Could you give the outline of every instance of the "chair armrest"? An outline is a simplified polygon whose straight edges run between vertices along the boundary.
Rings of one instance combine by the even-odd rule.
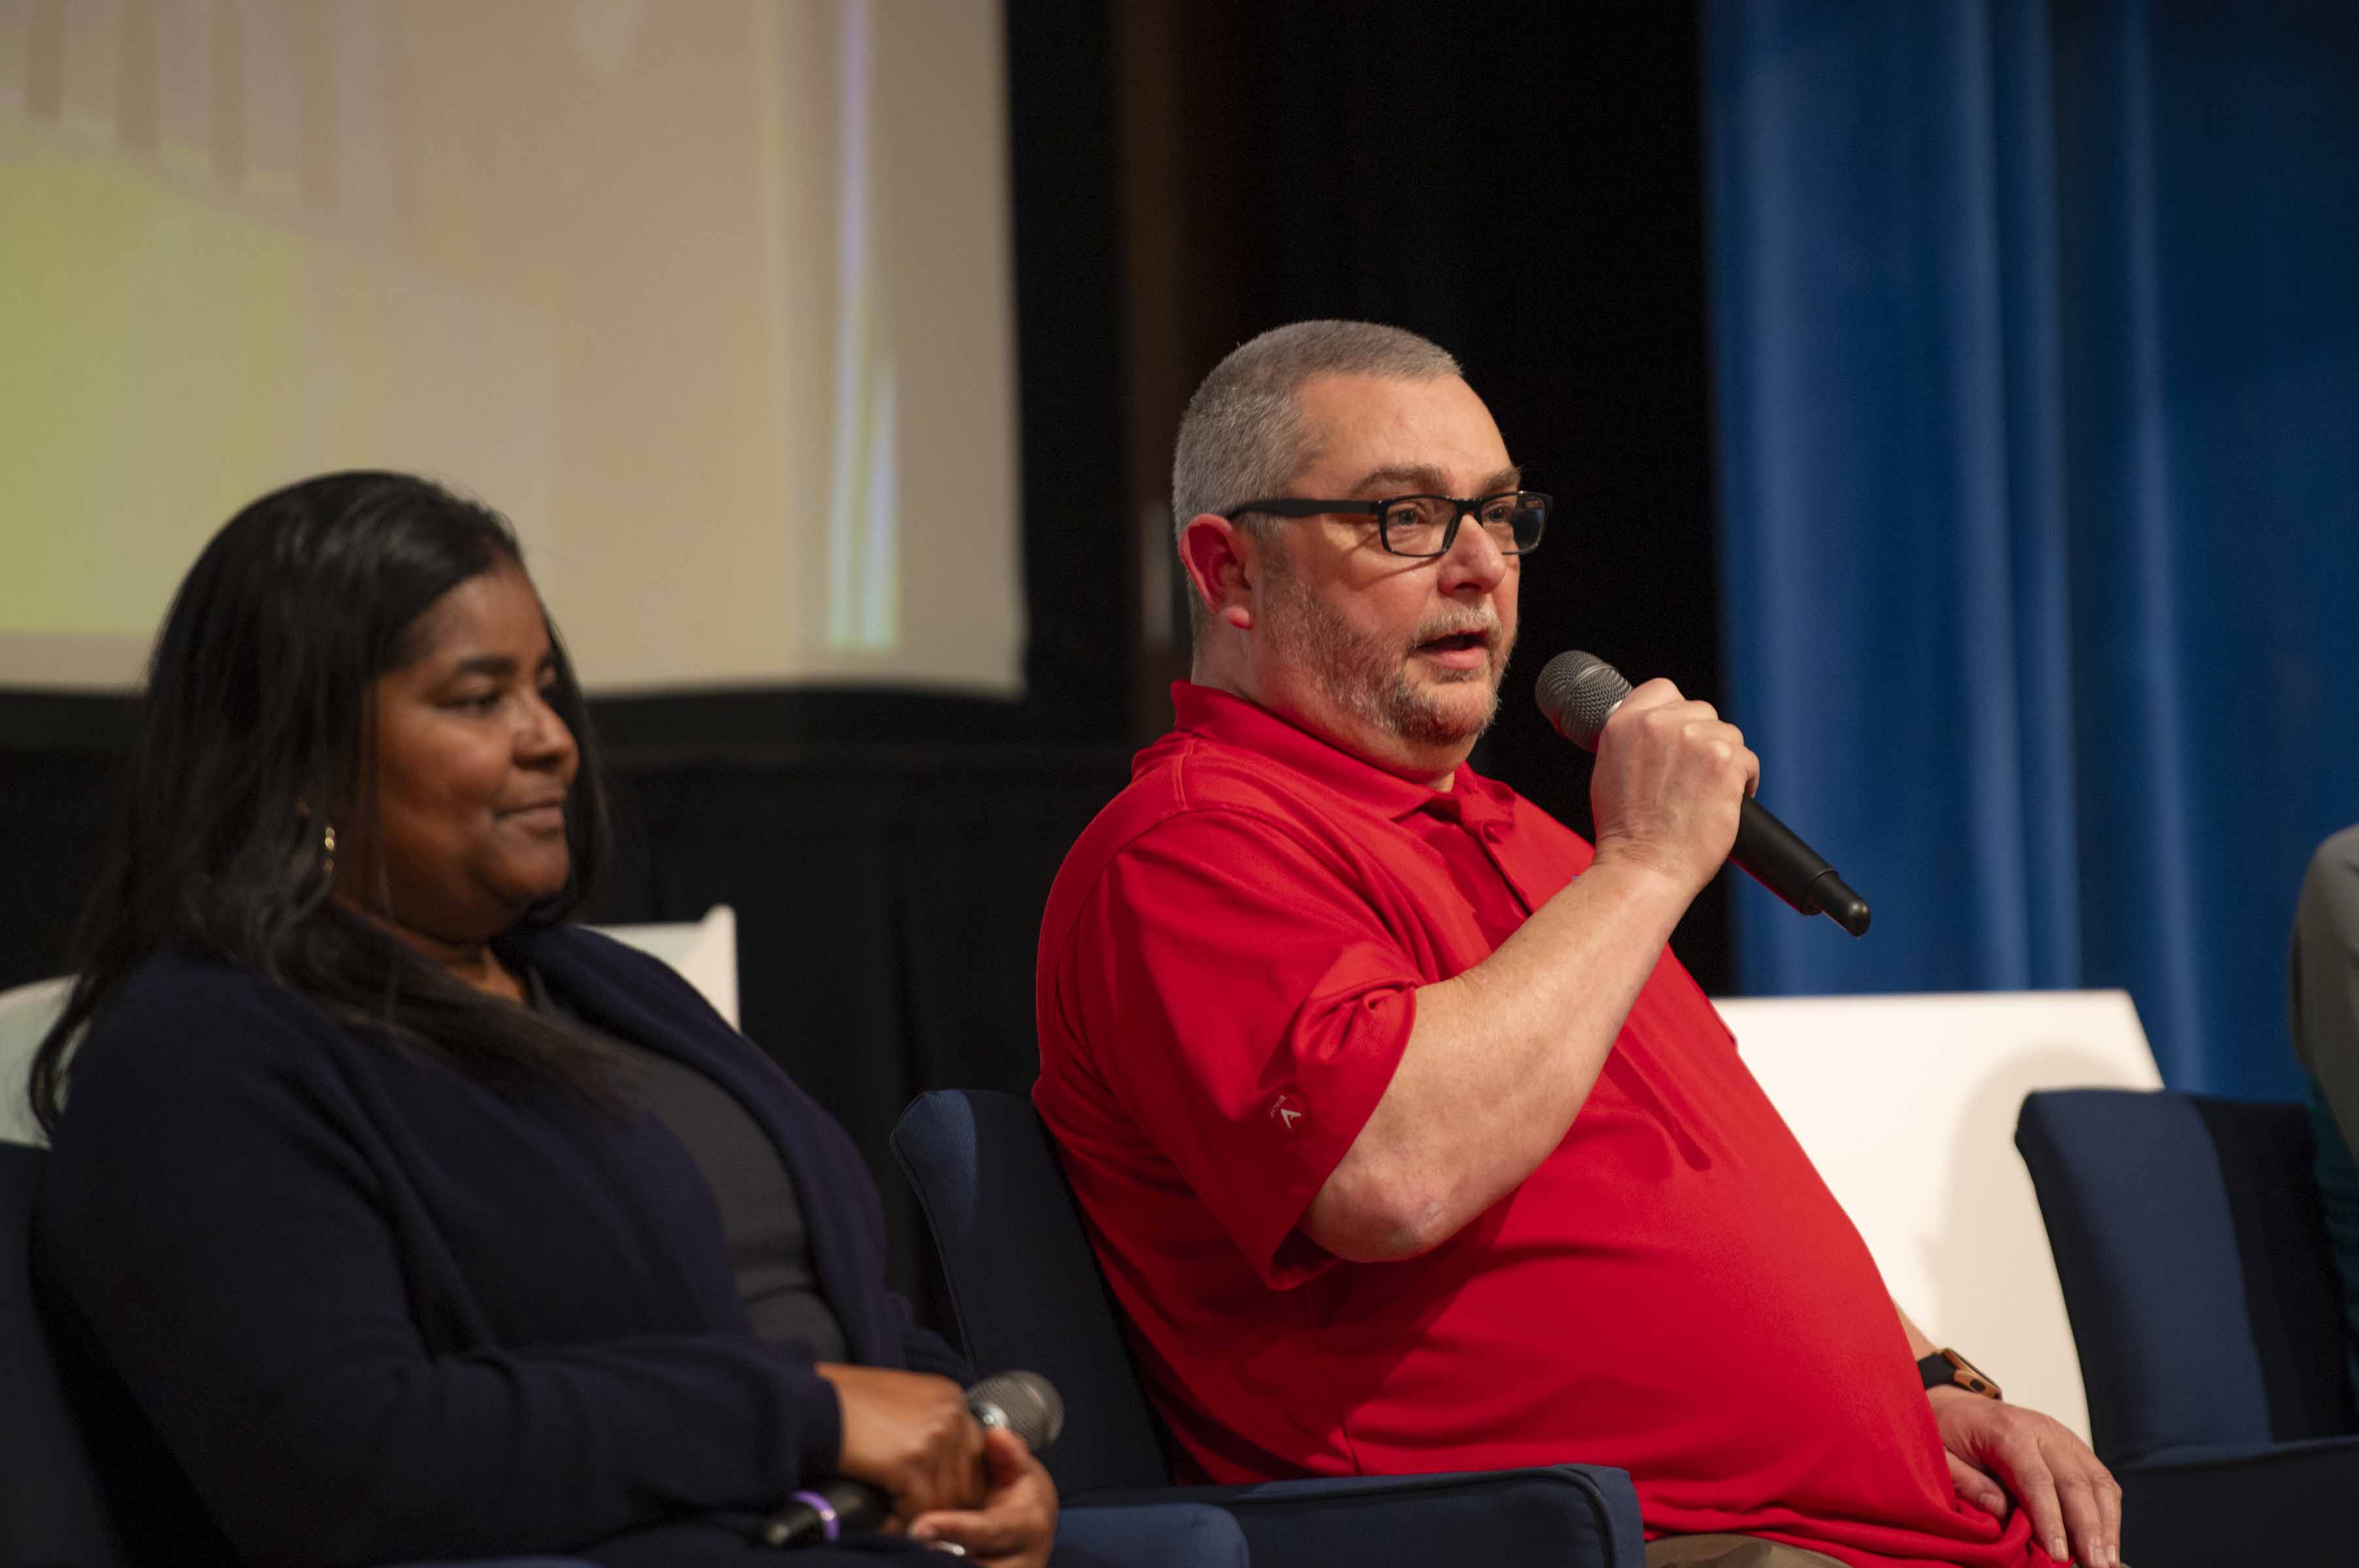
[[[1094,1507],[1130,1501],[1207,1503],[1227,1509],[1242,1527],[1256,1561],[1353,1568],[1371,1562],[1467,1562],[1506,1568],[1643,1568],[1645,1543],[1636,1495],[1626,1472],[1612,1467],[1569,1464],[1500,1471],[1293,1479],[1243,1486],[1106,1490],[1069,1498],[1069,1506]]]
[[[2122,1557],[2140,1568],[2212,1568],[2220,1563],[2346,1561],[2359,1532],[2359,1435],[2271,1444],[2169,1449],[2113,1469],[2124,1490]]]
[[[1223,1509],[1201,1504],[1171,1501],[1158,1493],[1156,1500],[1105,1506],[1084,1503],[1061,1509],[1049,1568],[1250,1568],[1246,1539],[1234,1517]]]
[[[1161,1489],[1141,1494],[1138,1501],[1103,1506],[1085,1503],[1062,1509],[1049,1568],[1250,1568],[1246,1541],[1234,1517],[1220,1508],[1174,1501]],[[692,1559],[699,1563],[765,1563],[793,1561],[770,1549],[744,1544],[734,1530],[712,1531]],[[534,1556],[400,1564],[400,1568],[599,1568],[597,1563],[572,1557]],[[673,1549],[681,1542],[659,1530],[642,1539],[657,1543],[652,1552],[630,1552],[626,1561],[672,1563],[691,1560]]]
[[[408,1563],[397,1565],[397,1568],[600,1568],[597,1564],[581,1557],[537,1556]]]

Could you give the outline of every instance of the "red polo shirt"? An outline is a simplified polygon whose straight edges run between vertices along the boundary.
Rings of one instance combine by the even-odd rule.
[[[1089,827],[1062,866],[1045,913],[1037,982],[1042,1073],[1036,1090],[1162,1413],[1195,1470],[1222,1483],[1309,1474],[1410,1473],[1587,1460],[1630,1470],[1649,1532],[1747,1531],[1786,1540],[1858,1563],[2045,1564],[2019,1509],[2004,1523],[1957,1498],[1906,1337],[1866,1249],[1744,1065],[1716,1012],[1667,950],[1630,1012],[1601,1076],[1560,1146],[1515,1191],[1428,1255],[1375,1265],[1339,1261],[1299,1233],[1296,1224],[1385,1091],[1414,1021],[1417,989],[1474,966],[1591,860],[1589,845],[1508,790],[1462,767],[1446,793],[1386,773],[1235,697],[1181,683],[1176,730],[1139,754],[1131,785]]]

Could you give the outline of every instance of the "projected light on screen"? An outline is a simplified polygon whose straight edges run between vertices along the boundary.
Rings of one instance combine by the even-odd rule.
[[[264,489],[330,467],[410,467],[480,494],[511,514],[590,683],[605,690],[819,679],[1016,690],[1023,631],[1016,572],[1013,349],[999,6],[912,0],[188,0],[0,3],[1,417],[12,433],[0,489],[0,686],[105,687],[130,683],[171,588],[220,520]]]
[[[838,297],[836,318],[836,431],[829,489],[829,641],[840,647],[873,649],[891,646],[897,636],[894,362],[870,259],[868,123],[874,97],[871,78],[868,0],[845,0],[842,20]]]

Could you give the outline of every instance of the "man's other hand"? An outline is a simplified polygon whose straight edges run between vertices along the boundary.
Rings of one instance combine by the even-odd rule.
[[[919,1541],[954,1542],[968,1558],[998,1568],[1043,1568],[1056,1532],[1059,1505],[1053,1481],[1019,1436],[1001,1427],[986,1430],[984,1454],[988,1469],[988,1490],[980,1509],[973,1510],[940,1510],[920,1515],[911,1522],[909,1534]]]
[[[2075,1562],[2086,1568],[2118,1568],[2122,1490],[2108,1470],[2070,1428],[2044,1414],[1956,1389],[1932,1390],[1930,1396],[1957,1493],[1964,1499],[2003,1518],[2012,1498],[2021,1501],[2029,1517],[2033,1537],[2058,1563]]]

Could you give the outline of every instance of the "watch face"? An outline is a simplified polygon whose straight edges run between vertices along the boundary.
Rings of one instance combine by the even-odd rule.
[[[1928,1389],[1945,1385],[1960,1387],[1971,1392],[1995,1400],[2002,1397],[1999,1387],[1954,1350],[1944,1348],[1919,1363]]]

